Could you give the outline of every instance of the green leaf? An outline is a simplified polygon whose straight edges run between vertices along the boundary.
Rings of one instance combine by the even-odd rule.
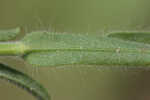
[[[119,66],[123,65],[130,66],[148,66],[150,61],[150,55],[148,54],[143,54],[131,52],[123,53],[119,53],[121,54],[114,52],[97,52],[79,51],[59,51],[55,52],[42,52],[32,53],[24,57],[25,60],[29,63],[34,66],[52,66],[69,65],[80,65],[78,64],[85,65],[115,65]]]
[[[132,42],[115,39],[107,37],[101,37],[97,35],[86,35],[76,34],[58,33],[38,32],[34,32],[29,34],[20,42],[26,47],[24,59],[29,63],[35,66],[55,66],[71,64],[85,64],[106,65],[139,65],[139,66],[143,65],[148,66],[150,61],[150,45],[148,45],[141,43]]]
[[[116,32],[109,34],[108,37],[122,39],[122,40],[131,41],[139,42],[143,43],[150,44],[150,32]]]
[[[16,37],[20,32],[21,31],[19,27],[16,27],[18,28],[5,30],[0,30],[0,41],[6,41],[11,40],[16,38]]]
[[[103,51],[103,49],[107,51],[108,50],[113,51],[117,49],[117,48],[128,49],[146,48],[148,47],[149,49],[150,45],[142,45],[138,43],[135,42],[133,43],[126,41],[124,41],[107,37],[103,37],[96,35],[89,35],[75,34],[61,33],[57,33],[39,32],[34,32],[29,34],[28,34],[20,41],[25,47],[25,52],[29,52],[28,53],[32,52],[49,51],[62,51],[66,50],[71,51],[77,51],[75,50],[82,51]]]
[[[9,67],[3,64],[0,64],[0,78],[7,80],[12,83],[24,89],[25,90],[26,90],[34,96],[39,100],[50,100],[50,98],[47,91],[46,92],[45,88],[42,87],[41,84],[40,84],[36,81],[29,77],[28,75],[24,74],[23,73]]]

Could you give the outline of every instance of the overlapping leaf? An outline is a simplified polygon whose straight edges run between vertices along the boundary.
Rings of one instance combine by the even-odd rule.
[[[133,41],[143,43],[150,44],[150,32],[115,32],[110,34],[109,33],[108,37],[120,39],[127,41]]]

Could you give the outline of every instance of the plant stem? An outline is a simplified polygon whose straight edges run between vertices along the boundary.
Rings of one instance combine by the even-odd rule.
[[[0,42],[0,55],[20,55],[24,53],[25,46],[21,43],[19,42]]]

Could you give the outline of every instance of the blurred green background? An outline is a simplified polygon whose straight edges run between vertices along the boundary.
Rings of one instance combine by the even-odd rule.
[[[37,30],[44,30],[58,32],[79,33],[86,34],[84,33],[104,35],[109,32],[121,30],[130,31],[138,30],[141,31],[150,31],[150,19],[149,0],[0,0],[0,28],[4,29],[13,28],[19,26],[23,27],[25,33]],[[38,68],[31,66],[27,64],[17,57],[1,57],[0,62],[2,62],[10,65],[16,69],[28,74],[43,84],[48,90],[52,97],[52,100],[148,100],[150,99],[149,95],[150,91],[149,83],[149,76],[150,74],[148,69],[126,69],[126,67],[122,68],[118,70],[113,70],[112,71],[113,67],[103,66],[61,66],[56,68],[54,67],[42,67]],[[3,80],[0,80],[0,100],[34,100],[34,98],[26,92],[19,88]]]

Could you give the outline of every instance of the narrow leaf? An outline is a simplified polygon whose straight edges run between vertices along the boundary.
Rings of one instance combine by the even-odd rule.
[[[34,96],[39,100],[50,100],[50,98],[46,90],[36,81],[31,78],[27,75],[20,72],[5,65],[1,64],[0,65],[0,78],[7,80],[12,83],[13,83],[18,86],[26,90]]]
[[[85,65],[117,65],[136,66],[146,66],[150,65],[150,54],[146,54],[130,52],[125,53],[107,52],[97,52],[79,51],[59,51],[55,52],[44,52],[32,53],[27,56],[25,56],[25,60],[32,65],[37,66],[52,66],[69,65],[80,65],[78,64]]]
[[[128,41],[132,41],[139,42],[143,43],[150,44],[150,32],[115,32],[117,33],[112,33],[107,36],[109,37],[116,38]]]
[[[96,35],[89,35],[75,34],[61,33],[57,33],[39,32],[34,32],[25,36],[23,40],[21,40],[22,44],[26,47],[26,52],[31,52],[48,51],[66,50],[93,50],[91,51],[100,50],[104,50],[102,49],[111,50],[115,50],[120,47],[120,48],[127,49],[147,48],[150,48],[150,45],[145,45],[138,43],[135,42],[133,43],[126,41],[115,39],[107,37],[103,37]]]

